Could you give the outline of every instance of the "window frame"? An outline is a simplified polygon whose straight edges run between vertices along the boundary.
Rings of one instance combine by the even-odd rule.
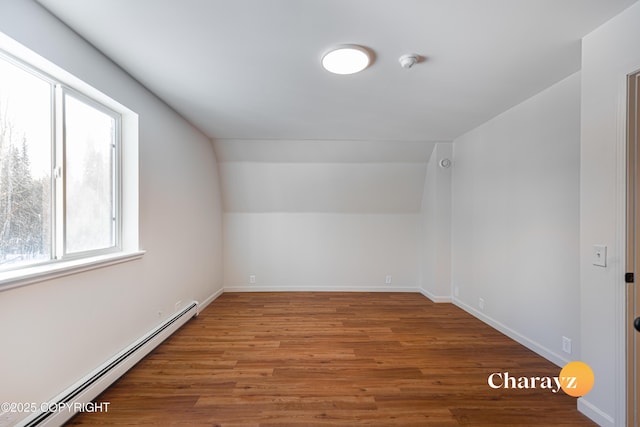
[[[57,128],[53,147],[54,155],[52,161],[52,171],[61,170],[61,177],[54,177],[54,189],[53,194],[55,199],[53,209],[54,227],[53,238],[54,254],[52,258],[61,260],[83,258],[122,251],[122,212],[121,207],[122,201],[121,153],[122,137],[121,130],[122,115],[96,100],[64,84],[56,84],[54,101],[57,105],[54,114],[57,126],[61,131],[61,136],[58,136]],[[67,116],[66,101],[67,95],[111,117],[114,121],[114,128],[112,138],[112,151],[111,155],[112,169],[112,201],[111,214],[113,218],[112,245],[108,247],[68,253],[67,242],[67,178],[66,157],[67,143],[66,120]]]
[[[0,48],[0,59],[41,80],[49,85],[50,109],[50,141],[49,145],[50,153],[50,162],[52,165],[55,154],[54,148],[55,112],[55,79],[37,68],[20,59],[8,52]],[[49,249],[49,259],[35,262],[24,265],[19,265],[0,270],[0,278],[2,277],[3,273],[17,271],[31,267],[36,267],[49,264],[57,260],[54,258],[53,235],[55,232],[54,225],[54,221],[50,221],[50,231],[51,236],[48,243]],[[50,170],[51,175],[49,179],[50,203],[49,209],[52,219],[54,214],[53,202],[55,187],[55,181],[53,178],[53,170]],[[3,282],[0,280],[0,287]]]
[[[97,89],[0,32],[0,58],[45,81],[51,85],[51,175],[49,179],[51,196],[50,219],[50,259],[0,270],[0,292],[19,287],[142,258],[146,252],[139,247],[138,146],[138,114]],[[114,133],[116,143],[113,162],[114,173],[113,180],[113,211],[116,215],[114,245],[106,248],[66,254],[66,243],[61,251],[54,246],[65,238],[65,230],[56,224],[61,219],[65,219],[64,210],[59,214],[60,206],[57,202],[59,187],[66,184],[55,176],[59,158],[58,148],[64,140],[59,133],[63,132],[64,114],[56,113],[57,105],[65,99],[60,93],[66,93],[78,100],[116,118]],[[65,171],[61,168],[61,179]]]

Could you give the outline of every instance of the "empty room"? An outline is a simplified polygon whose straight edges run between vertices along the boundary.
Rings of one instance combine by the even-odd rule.
[[[634,285],[635,264],[640,261],[640,208],[640,148],[640,2],[627,0],[0,0],[0,426],[123,425],[253,426],[638,426],[640,391],[640,293]]]

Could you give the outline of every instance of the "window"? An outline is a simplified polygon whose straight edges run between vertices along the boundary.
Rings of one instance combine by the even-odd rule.
[[[122,169],[121,164],[122,114],[82,92],[46,74],[7,55],[0,55],[0,272],[117,252],[122,250]]]
[[[52,124],[51,99],[52,87],[50,83],[0,57],[0,151],[0,268],[5,269],[30,263],[46,261],[52,258],[51,243],[52,230],[51,225],[51,166],[52,160],[51,137]]]
[[[65,255],[90,251],[114,249],[118,246],[117,185],[118,181],[118,128],[119,116],[103,107],[65,93],[63,101],[63,113],[64,119],[62,151],[63,188],[61,192],[64,196],[58,200],[64,211],[64,220],[60,227],[64,230],[64,244],[61,250]]]

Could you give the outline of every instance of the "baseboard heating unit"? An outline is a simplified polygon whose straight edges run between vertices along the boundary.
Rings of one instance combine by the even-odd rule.
[[[198,303],[194,301],[156,328],[138,340],[78,382],[42,406],[44,410],[34,413],[27,418],[18,422],[17,426],[24,427],[60,426],[74,415],[79,409],[88,404],[151,351],[183,325],[198,314]],[[8,420],[0,415],[0,424]],[[55,408],[65,408],[65,410],[55,410]],[[47,408],[54,408],[48,411]]]

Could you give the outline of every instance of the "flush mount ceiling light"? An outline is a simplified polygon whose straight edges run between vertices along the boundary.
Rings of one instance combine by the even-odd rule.
[[[357,73],[363,70],[369,66],[371,61],[371,57],[369,51],[362,46],[354,45],[341,45],[333,48],[322,56],[322,64],[325,69],[331,73],[344,75]]]

